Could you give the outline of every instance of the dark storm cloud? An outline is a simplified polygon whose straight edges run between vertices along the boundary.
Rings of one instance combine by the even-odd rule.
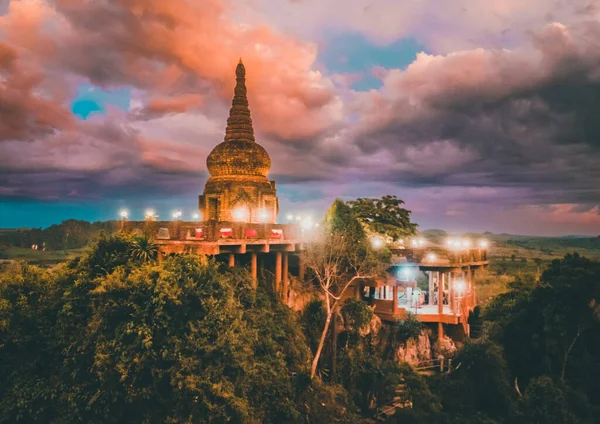
[[[206,177],[204,172],[193,173],[169,172],[149,166],[138,166],[136,167],[121,167],[108,170],[94,172],[90,171],[52,171],[8,171],[0,170],[0,196],[16,199],[57,200],[62,199],[89,200],[105,198],[134,200],[175,196],[192,192],[200,192]]]
[[[600,105],[600,27],[598,23],[590,23],[571,32],[561,25],[553,24],[534,38],[534,50],[518,52],[476,50],[447,56],[421,56],[405,72],[392,72],[386,77],[381,96],[364,95],[359,106],[365,114],[355,143],[364,155],[372,155],[385,152],[393,157],[398,167],[382,172],[379,177],[389,181],[400,180],[416,185],[427,184],[482,185],[516,187],[533,187],[536,198],[531,201],[546,203],[583,203],[586,207],[600,203],[600,121],[597,116]],[[419,164],[417,158],[427,156],[427,147],[437,144],[443,148]]]

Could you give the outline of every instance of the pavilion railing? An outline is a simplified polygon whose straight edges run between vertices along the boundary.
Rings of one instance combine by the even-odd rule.
[[[121,226],[122,230],[127,233],[142,234],[152,237],[158,241],[162,240],[185,241],[208,241],[212,242],[232,240],[291,240],[300,238],[301,232],[298,224],[251,223],[206,221],[198,222],[174,221],[124,221]]]

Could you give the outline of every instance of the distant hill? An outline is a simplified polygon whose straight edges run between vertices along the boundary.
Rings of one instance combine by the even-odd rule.
[[[0,229],[0,246],[9,246],[25,248],[29,248],[34,244],[39,246],[40,250],[45,243],[46,250],[65,250],[82,248],[86,245],[102,231],[113,233],[118,227],[118,221],[92,222],[70,219],[58,224],[53,225],[45,229]]]

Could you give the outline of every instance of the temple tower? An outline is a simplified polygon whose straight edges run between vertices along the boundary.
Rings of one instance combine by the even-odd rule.
[[[269,181],[267,177],[271,164],[271,160],[265,149],[256,143],[248,103],[245,81],[245,68],[241,60],[236,69],[236,86],[227,124],[224,141],[216,146],[207,157],[207,166],[210,176],[206,183],[203,194],[199,196],[199,208],[204,221],[224,221],[276,223],[279,208],[276,193],[275,181]]]

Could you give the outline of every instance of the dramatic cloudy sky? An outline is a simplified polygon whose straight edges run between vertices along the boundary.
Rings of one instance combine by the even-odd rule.
[[[240,55],[247,67],[250,104],[258,140],[272,156],[271,177],[277,180],[283,217],[290,211],[320,215],[335,197],[350,198],[394,194],[404,199],[422,228],[545,234],[600,234],[600,1],[592,0],[71,0],[0,0],[0,227],[45,226],[71,217],[92,220],[113,219],[121,207],[130,208],[133,218],[142,216],[145,207],[155,207],[163,217],[177,207],[191,215],[206,179],[205,157],[222,138],[234,84],[234,70]]]

